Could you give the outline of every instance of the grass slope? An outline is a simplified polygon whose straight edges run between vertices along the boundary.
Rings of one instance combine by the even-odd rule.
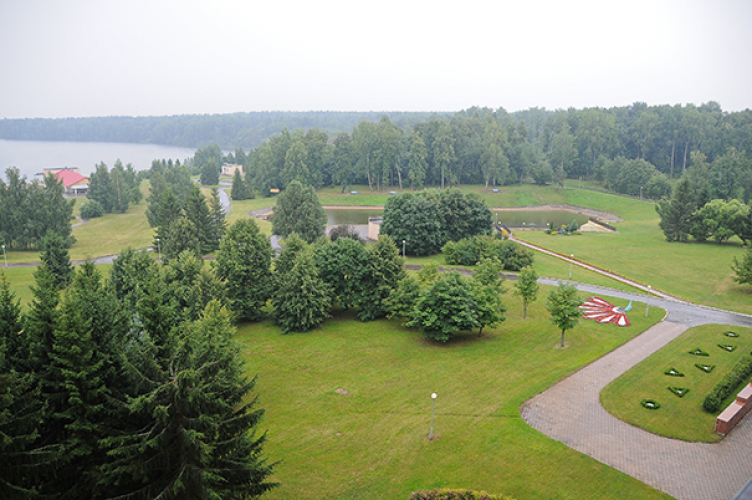
[[[615,416],[625,421],[654,433],[674,438],[692,441],[717,442],[723,438],[713,432],[717,414],[710,414],[702,410],[702,403],[706,395],[741,358],[749,355],[752,348],[752,329],[725,325],[704,325],[689,329],[678,338],[631,369],[608,385],[601,393],[600,398],[604,407]],[[639,403],[644,399],[654,399],[662,405],[658,410],[646,410]],[[691,389],[684,397],[680,398],[669,391],[668,386]],[[716,365],[711,373],[705,373],[696,367],[695,363]],[[672,367],[684,374],[684,377],[672,377],[664,374]],[[699,347],[710,356],[696,356],[688,353]],[[717,344],[738,346],[734,352],[723,351]],[[722,334],[730,330],[739,334],[739,338],[730,338]],[[723,403],[722,410],[736,397],[736,392]]]
[[[650,319],[635,314],[633,327],[624,329],[583,320],[567,337],[568,348],[557,349],[559,334],[544,309],[546,288],[523,321],[521,302],[507,291],[508,320],[500,329],[491,329],[480,338],[470,333],[445,346],[426,342],[417,331],[404,329],[397,321],[355,322],[351,313],[338,314],[317,331],[284,336],[271,321],[241,326],[237,338],[242,343],[249,373],[259,373],[260,406],[265,408],[269,440],[265,450],[271,460],[282,460],[274,477],[282,486],[264,496],[268,499],[406,499],[411,491],[436,487],[465,487],[510,495],[518,499],[669,498],[640,482],[552,440],[527,425],[519,416],[520,404],[562,378],[617,347],[660,319],[664,312],[652,307]],[[437,393],[434,442],[428,442],[432,391]]]

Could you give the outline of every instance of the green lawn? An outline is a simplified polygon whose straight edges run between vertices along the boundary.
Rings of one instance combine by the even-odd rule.
[[[748,356],[752,347],[752,329],[725,325],[704,325],[690,329],[669,344],[640,363],[615,380],[602,391],[600,396],[602,404],[610,413],[627,422],[657,434],[690,441],[716,442],[723,438],[713,432],[717,414],[710,414],[702,410],[702,403],[706,395],[741,358]],[[661,407],[657,410],[647,410],[639,403],[644,399],[652,399],[660,403]],[[668,390],[669,386],[691,389],[681,399]],[[696,367],[695,363],[716,365],[712,372],[706,373]],[[672,368],[684,373],[683,377],[668,376],[664,373]],[[717,344],[738,346],[734,352],[727,352],[719,348]],[[706,357],[688,354],[698,347],[710,355]],[[739,334],[739,338],[730,338],[722,334],[730,330]],[[735,397],[737,391],[721,406],[723,410]]]
[[[652,308],[649,320],[635,314],[633,327],[622,329],[585,320],[567,335],[568,348],[557,348],[559,333],[550,323],[544,307],[546,288],[529,310],[528,319],[523,321],[520,301],[507,291],[508,320],[500,329],[491,329],[480,338],[470,333],[447,345],[435,345],[424,340],[418,332],[402,328],[397,321],[356,322],[350,314],[340,314],[315,331],[303,334],[283,335],[271,321],[241,326],[237,338],[242,343],[249,374],[258,373],[259,405],[267,410],[262,427],[269,431],[265,454],[272,460],[282,460],[273,477],[283,485],[264,497],[268,499],[406,499],[412,490],[439,487],[465,487],[510,495],[518,499],[659,498],[669,497],[620,472],[579,453],[529,427],[519,416],[520,404],[562,378],[617,347],[663,317],[663,311]],[[428,442],[432,391],[437,393],[434,442]]]

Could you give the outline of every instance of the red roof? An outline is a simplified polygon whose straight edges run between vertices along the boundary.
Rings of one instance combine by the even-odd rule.
[[[62,169],[54,173],[55,178],[63,183],[67,187],[71,186],[82,180],[89,180],[82,175],[72,171],[66,169]]]

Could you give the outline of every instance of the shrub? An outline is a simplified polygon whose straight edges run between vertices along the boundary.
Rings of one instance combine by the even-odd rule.
[[[695,366],[706,373],[710,373],[714,369],[715,365],[707,365],[696,363]]]
[[[641,405],[647,409],[652,410],[656,410],[660,408],[660,404],[657,402],[651,399],[645,399],[641,401]]]
[[[689,388],[672,387],[668,387],[669,390],[673,393],[681,398],[682,398],[689,392]]]
[[[533,264],[533,256],[532,252],[511,240],[486,236],[478,236],[473,238],[460,240],[456,242],[448,242],[442,249],[447,265],[460,265],[469,266],[474,265],[486,258],[497,258],[502,264],[504,270],[513,271],[518,271]]]
[[[680,377],[684,377],[684,374],[673,367],[671,367],[671,368],[665,371],[664,374],[669,376]]]
[[[98,201],[94,200],[88,200],[81,206],[80,213],[82,218],[87,219],[102,217],[104,213],[104,210],[102,206]]]
[[[409,500],[515,500],[510,497],[503,495],[495,495],[489,494],[483,491],[477,491],[462,489],[453,490],[451,489],[436,489],[432,490],[417,491],[410,494]]]
[[[689,354],[695,355],[698,356],[709,356],[709,354],[701,349],[700,348],[696,348],[695,350],[689,352]]]
[[[717,346],[725,351],[729,352],[733,352],[736,348],[736,346],[725,344],[717,344]]]
[[[752,375],[752,358],[746,356],[736,364],[729,373],[726,374],[716,386],[712,389],[703,402],[703,408],[710,413],[714,413],[719,411],[722,403],[726,398],[736,391],[738,387]]]

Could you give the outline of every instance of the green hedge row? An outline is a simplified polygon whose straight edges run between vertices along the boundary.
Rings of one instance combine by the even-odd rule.
[[[435,489],[431,490],[417,491],[410,494],[409,500],[514,500],[513,498],[502,495],[492,495],[482,491],[477,491],[462,489]]]
[[[726,374],[716,386],[708,393],[703,402],[703,409],[711,414],[719,411],[722,403],[728,396],[735,392],[742,383],[747,382],[752,374],[752,357],[745,357],[738,362],[730,372]]]

